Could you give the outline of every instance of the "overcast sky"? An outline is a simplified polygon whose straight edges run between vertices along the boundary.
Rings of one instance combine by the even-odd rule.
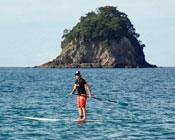
[[[175,34],[175,0],[0,0],[0,66],[32,66],[39,65],[55,58],[61,51],[60,42],[61,44],[61,37],[65,28],[70,29],[78,22],[80,17],[84,15],[88,12],[94,10],[98,7],[108,5],[117,6],[119,10],[127,14],[137,31],[141,35],[139,39],[146,45],[145,51],[146,60],[150,63],[160,66],[175,66],[175,52],[174,48],[175,40],[174,34]]]

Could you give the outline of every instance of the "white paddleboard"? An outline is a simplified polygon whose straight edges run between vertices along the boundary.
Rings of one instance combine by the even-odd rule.
[[[25,117],[23,118],[35,121],[45,121],[48,122],[46,121],[53,122],[60,121],[59,119],[55,119],[45,118],[31,117]],[[60,119],[62,120],[63,122],[63,119]],[[64,121],[65,119],[66,120],[65,118]]]
[[[31,117],[24,117],[24,118],[32,121],[36,121],[47,122],[51,122],[64,121],[77,122],[104,122],[101,120],[88,120],[84,121],[78,120],[64,119],[57,119],[45,118]]]

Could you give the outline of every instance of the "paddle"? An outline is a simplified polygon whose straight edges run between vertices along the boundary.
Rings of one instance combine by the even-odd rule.
[[[111,103],[115,103],[116,104],[117,103],[124,106],[128,106],[128,104],[123,102],[120,102],[112,100],[106,99],[104,100],[100,98],[95,97],[91,97],[99,101],[107,101]]]
[[[106,101],[112,103],[116,103],[114,104],[119,103],[120,105],[127,106],[129,105],[126,103],[124,103],[112,100],[107,99],[103,100],[102,98],[94,97],[95,96],[91,97],[99,101]],[[77,95],[79,94],[75,94],[73,95]]]
[[[115,101],[107,99],[104,100],[100,98],[95,97],[91,97],[93,98],[100,101],[106,101],[116,103],[117,103],[119,102]]]

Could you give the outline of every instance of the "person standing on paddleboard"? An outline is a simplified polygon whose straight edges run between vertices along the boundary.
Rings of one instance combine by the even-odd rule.
[[[71,96],[75,94],[74,93],[77,91],[78,92],[77,103],[79,115],[78,121],[85,121],[86,119],[86,106],[87,94],[85,89],[87,89],[89,96],[89,98],[92,98],[92,93],[90,88],[86,81],[87,80],[84,80],[81,76],[80,71],[76,71],[75,76],[75,84],[74,84],[72,92],[70,94]]]

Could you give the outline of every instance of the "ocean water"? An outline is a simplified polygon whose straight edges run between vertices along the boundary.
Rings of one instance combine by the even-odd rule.
[[[61,69],[17,68],[0,68],[0,139],[5,140],[19,140],[17,139],[28,140],[62,139],[75,140],[81,139],[86,140],[111,140],[122,139],[126,140],[145,139],[175,139],[175,68],[138,69]],[[93,122],[79,123],[72,121],[78,117],[76,102],[76,95],[71,97],[69,94],[75,81],[74,73],[76,70],[80,70],[83,76],[90,86],[95,97],[101,99],[88,99],[87,104],[87,120],[94,120]],[[56,119],[56,121],[36,121],[25,118],[26,117],[32,117],[52,119]]]

